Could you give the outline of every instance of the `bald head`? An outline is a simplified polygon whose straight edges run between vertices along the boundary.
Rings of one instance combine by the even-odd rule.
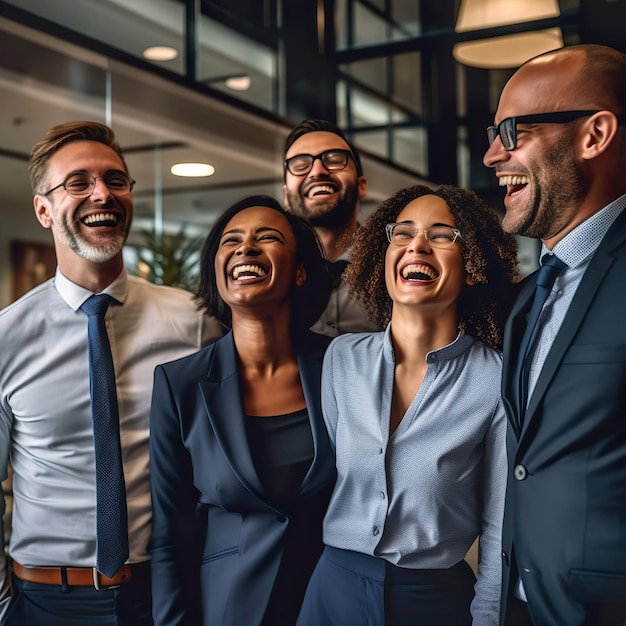
[[[607,110],[619,113],[626,113],[626,55],[612,48],[595,44],[583,44],[567,47],[542,54],[528,61],[518,69],[505,88],[516,87],[522,81],[530,81],[536,91],[529,95],[531,100],[540,100],[537,111],[585,109]]]

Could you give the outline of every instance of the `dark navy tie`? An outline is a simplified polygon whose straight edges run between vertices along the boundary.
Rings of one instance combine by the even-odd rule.
[[[113,298],[105,294],[91,296],[80,308],[88,317],[88,343],[91,407],[94,437],[96,474],[97,518],[97,570],[111,579],[129,557],[126,496],[121,455],[118,408],[113,361],[105,323],[105,313]]]
[[[518,410],[518,417],[521,425],[528,398],[528,378],[530,366],[536,343],[540,325],[539,320],[543,306],[559,273],[565,268],[566,264],[554,255],[544,255],[541,266],[538,271],[534,298],[528,314],[526,328],[520,345],[512,389],[514,393],[517,392],[516,402]]]

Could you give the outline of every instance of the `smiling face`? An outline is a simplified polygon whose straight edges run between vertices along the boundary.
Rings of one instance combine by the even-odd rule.
[[[329,172],[324,166],[320,159],[316,159],[309,174],[296,176],[287,171],[284,184],[285,205],[290,212],[304,219],[313,226],[333,229],[340,227],[356,218],[358,200],[365,196],[367,188],[366,178],[358,175],[354,160],[350,158],[346,168],[339,171]],[[324,131],[315,131],[304,134],[291,145],[285,156],[290,158],[300,154],[309,154],[315,156],[332,149],[350,150],[348,144],[335,133]]]
[[[506,211],[502,223],[504,231],[547,240],[557,238],[567,231],[573,222],[589,188],[582,162],[577,153],[577,131],[586,118],[565,123],[517,124],[517,148],[511,151],[504,150],[500,138],[496,139],[485,154],[484,164],[495,169],[500,186],[506,187],[505,206]],[[577,84],[582,59],[580,55],[571,54],[558,57],[557,61],[537,60],[521,68],[506,85],[501,96],[495,119],[496,124],[506,118],[537,113],[596,108],[581,96]]]
[[[62,270],[75,264],[77,256],[93,264],[103,264],[115,259],[121,265],[122,248],[128,236],[133,216],[132,194],[116,196],[108,189],[101,178],[97,178],[94,188],[87,198],[75,198],[69,195],[62,186],[47,195],[36,195],[34,201],[36,215],[42,225],[52,230],[58,262]],[[73,173],[86,173],[94,177],[100,177],[107,173],[125,172],[124,164],[114,150],[101,142],[80,140],[68,143],[56,151],[49,160],[46,177],[47,189],[55,187],[67,179]]]
[[[226,225],[220,238],[218,250],[214,260],[217,287],[221,297],[234,313],[239,306],[278,304],[289,304],[293,287],[303,282],[305,278],[303,267],[296,268],[296,239],[288,222],[282,214],[272,208],[261,206],[251,206],[237,213]]]
[[[437,309],[455,307],[462,285],[466,281],[460,239],[448,248],[434,248],[425,238],[424,233],[421,232],[406,245],[389,244],[385,257],[385,283],[394,307],[405,305],[411,306],[420,305],[436,306]],[[406,222],[422,231],[436,225],[455,227],[455,220],[446,202],[438,196],[428,194],[420,197],[408,203],[397,217],[396,222]]]

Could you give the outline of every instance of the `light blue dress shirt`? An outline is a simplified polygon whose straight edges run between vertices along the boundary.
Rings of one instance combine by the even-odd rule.
[[[427,371],[421,386],[394,434],[388,436],[395,363],[389,328],[385,332],[344,335],[333,340],[325,355],[322,384],[322,410],[336,453],[337,481],[324,522],[323,532],[326,545],[379,557],[407,569],[449,568],[462,560],[477,536],[481,536],[476,593],[471,609],[475,625],[497,624],[501,579],[501,530],[506,476],[505,413],[500,399],[501,355],[468,335],[461,334],[454,342],[427,355]]]
[[[93,434],[90,405],[87,330],[88,317],[77,309],[92,293],[68,280],[57,270],[56,277],[37,287],[0,312],[0,479],[6,479],[9,456],[14,470],[12,532],[9,551],[14,559],[24,566],[94,566],[96,558],[96,497]],[[151,511],[148,454],[149,414],[154,366],[194,352],[221,335],[217,322],[200,313],[190,294],[179,289],[154,285],[124,272],[104,291],[117,300],[107,310],[106,323],[113,357],[119,406],[122,453],[128,505],[130,563],[149,559],[147,547],[151,528]],[[7,576],[4,550],[0,548],[0,605],[7,603]]]

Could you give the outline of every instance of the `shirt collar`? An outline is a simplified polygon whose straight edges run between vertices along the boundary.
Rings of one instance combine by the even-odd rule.
[[[546,254],[555,254],[566,263],[568,267],[574,268],[588,261],[593,255],[604,237],[617,217],[619,216],[626,206],[626,193],[585,220],[555,245],[553,251],[548,250],[542,243],[541,258]]]
[[[77,311],[84,302],[94,294],[90,291],[73,282],[63,275],[57,266],[55,278],[55,287],[62,298],[74,311]],[[113,282],[100,292],[108,294],[116,300],[121,303],[125,302],[128,290],[128,275],[125,267],[120,274]]]

